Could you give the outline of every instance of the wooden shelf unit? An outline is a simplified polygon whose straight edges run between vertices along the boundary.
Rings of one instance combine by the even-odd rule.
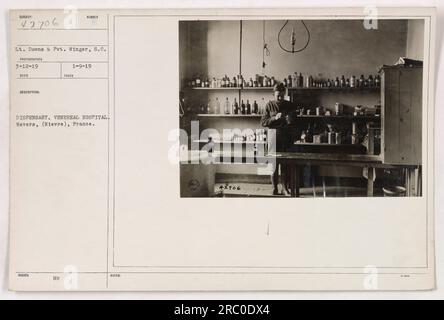
[[[290,92],[335,92],[342,93],[365,92],[377,92],[381,90],[380,86],[377,87],[375,86],[373,87],[287,87],[286,89]],[[186,87],[185,90],[223,91],[230,90],[248,91],[263,90],[268,90],[272,91],[273,87],[219,87],[215,88],[209,87]]]

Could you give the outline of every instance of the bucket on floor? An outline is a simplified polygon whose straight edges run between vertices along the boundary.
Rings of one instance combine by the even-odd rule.
[[[401,186],[396,186],[392,187],[383,187],[384,198],[385,197],[402,197],[406,196],[406,188]]]

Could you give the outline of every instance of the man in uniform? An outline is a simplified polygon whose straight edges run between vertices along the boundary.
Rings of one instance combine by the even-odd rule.
[[[296,108],[291,102],[284,100],[285,92],[284,84],[280,83],[273,86],[274,100],[270,101],[266,104],[265,111],[261,119],[261,125],[274,130],[268,130],[268,136],[272,142],[273,141],[272,137],[274,134],[276,138],[276,142],[275,146],[269,144],[269,153],[280,152],[286,152],[293,142],[293,138],[291,132],[288,127],[288,120],[292,112],[294,112]],[[285,196],[290,194],[289,187],[289,177],[287,167],[281,164],[282,184],[282,192]],[[276,166],[271,176],[271,180],[273,188],[273,195],[279,195],[278,187],[279,173],[278,166]]]

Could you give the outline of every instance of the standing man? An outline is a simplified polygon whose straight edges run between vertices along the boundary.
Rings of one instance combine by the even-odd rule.
[[[284,100],[285,92],[284,84],[280,83],[273,86],[274,100],[268,102],[265,108],[265,112],[261,119],[261,125],[273,130],[268,130],[268,138],[275,134],[276,146],[269,145],[269,152],[286,152],[293,142],[293,138],[287,124],[287,118],[291,112],[295,111],[295,108],[291,102]],[[286,166],[281,164],[282,186],[282,193],[285,195],[290,195],[289,184],[290,179]],[[279,170],[278,166],[276,166],[271,176],[271,180],[273,188],[273,195],[278,195]]]

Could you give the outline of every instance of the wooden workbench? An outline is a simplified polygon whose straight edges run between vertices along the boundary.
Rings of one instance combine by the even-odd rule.
[[[335,154],[317,153],[305,153],[283,152],[282,153],[270,154],[267,156],[271,159],[276,159],[276,163],[280,163],[287,164],[289,168],[291,196],[299,197],[301,167],[308,164],[312,165],[335,166],[350,166],[367,168],[367,196],[372,197],[374,194],[374,183],[376,171],[373,169],[380,168],[388,169],[391,168],[401,168],[405,169],[406,191],[406,196],[416,196],[420,195],[421,186],[421,181],[419,171],[421,166],[415,165],[396,165],[386,164],[382,162],[380,156],[374,155]]]
[[[231,161],[228,163],[248,163],[265,164],[269,163],[284,164],[288,165],[290,177],[290,183],[291,195],[294,197],[299,197],[301,168],[306,165],[317,166],[345,166],[360,167],[367,170],[367,196],[372,197],[374,194],[374,181],[377,168],[389,169],[400,168],[405,169],[405,180],[406,196],[421,196],[421,166],[403,164],[399,165],[395,165],[383,163],[380,156],[376,155],[340,154],[318,153],[294,152],[283,152],[262,156],[248,157],[244,154],[240,154],[236,156],[230,152],[218,152],[208,154],[207,152],[199,151],[205,159],[212,158],[212,163],[216,164],[225,163],[222,161]]]

